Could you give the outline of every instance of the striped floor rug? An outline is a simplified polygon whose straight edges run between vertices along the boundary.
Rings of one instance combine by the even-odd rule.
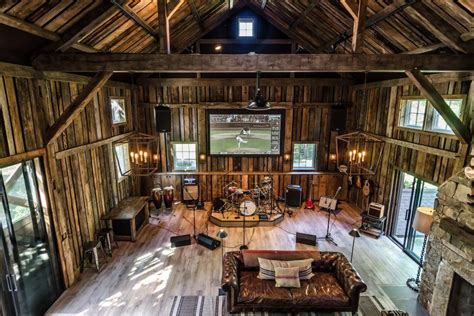
[[[173,302],[170,316],[230,316],[226,309],[226,296],[218,296],[214,297],[204,296],[175,296]],[[375,297],[367,296],[361,296],[359,306],[358,316],[380,316],[380,305]],[[242,316],[313,316],[350,316],[352,313],[300,313],[296,315],[294,314],[258,312],[249,312],[247,313],[236,314]]]

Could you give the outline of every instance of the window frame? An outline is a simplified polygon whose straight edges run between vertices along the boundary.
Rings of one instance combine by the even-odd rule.
[[[191,172],[198,171],[199,167],[199,163],[198,159],[199,155],[199,146],[197,142],[191,141],[172,141],[171,144],[172,165],[172,170],[175,171],[189,171]],[[175,145],[177,145],[178,144],[194,144],[195,146],[195,154],[194,159],[196,164],[196,168],[194,169],[178,168],[176,168],[176,160]]]
[[[422,96],[404,96],[400,98],[398,113],[399,111],[397,126],[398,129],[404,129],[408,130],[434,134],[443,134],[446,138],[455,134],[450,130],[434,129],[433,127],[435,116],[439,114],[428,99]],[[417,99],[426,100],[426,106],[422,128],[401,124],[406,120],[407,110],[406,105],[408,100],[419,100]],[[458,118],[462,121],[464,121],[467,95],[463,94],[453,94],[451,95],[442,95],[444,100],[448,100],[461,99],[461,106],[459,112]]]
[[[123,96],[109,96],[109,105],[111,121],[112,122],[112,126],[117,126],[126,125],[127,123],[127,97]],[[112,108],[112,100],[123,100],[123,110],[125,114],[124,121],[116,122],[114,122],[114,118]]]
[[[296,142],[292,142],[291,161],[291,169],[295,171],[313,171],[317,170],[318,166],[318,156],[319,142],[313,141],[294,141]],[[303,144],[314,145],[315,147],[313,161],[313,166],[311,167],[295,167],[294,164],[295,160],[294,156],[295,150],[295,145],[301,145]]]
[[[425,124],[427,120],[427,115],[428,111],[429,103],[427,99],[421,96],[415,96],[411,97],[402,97],[401,100],[400,114],[399,116],[398,127],[410,129],[415,130],[425,130]],[[426,104],[425,105],[425,110],[423,116],[423,121],[420,127],[416,125],[409,125],[405,123],[409,120],[409,114],[408,110],[408,106],[407,106],[409,101],[422,101],[420,100],[425,100]],[[418,106],[419,108],[419,103]]]
[[[117,182],[121,182],[127,178],[127,172],[131,171],[130,154],[130,147],[129,143],[115,143],[113,146],[114,154],[116,158],[115,166],[116,170]],[[119,156],[118,156],[116,148],[119,146],[123,146],[126,145],[127,147],[127,152],[124,156],[125,161],[124,162],[125,171],[124,169],[122,173],[122,171],[120,165]]]
[[[255,19],[251,17],[240,17],[242,18],[238,18],[237,25],[237,37],[240,38],[244,39],[253,38],[255,37]],[[251,23],[252,25],[252,34],[250,35],[241,35],[241,27],[240,29],[241,23]]]

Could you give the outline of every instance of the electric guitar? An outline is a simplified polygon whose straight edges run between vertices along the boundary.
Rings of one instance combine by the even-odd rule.
[[[313,182],[314,181],[310,181],[310,193],[308,197],[305,202],[305,209],[310,209],[314,210],[315,206],[315,205],[312,198],[313,188],[312,190]]]

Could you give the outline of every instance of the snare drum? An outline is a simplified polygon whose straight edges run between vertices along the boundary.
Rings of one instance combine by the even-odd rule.
[[[255,214],[257,208],[255,203],[252,201],[250,200],[246,200],[241,203],[239,208],[240,212],[243,216],[251,216]]]
[[[152,199],[156,209],[160,209],[162,205],[163,197],[163,192],[160,186],[155,188],[153,188],[151,192]]]
[[[163,198],[164,202],[166,208],[171,208],[172,206],[173,201],[174,197],[174,188],[171,186],[164,188]]]

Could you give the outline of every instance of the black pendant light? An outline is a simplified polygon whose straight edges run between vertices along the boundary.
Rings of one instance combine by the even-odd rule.
[[[271,105],[270,104],[263,96],[260,89],[260,71],[257,71],[257,75],[256,90],[255,97],[251,100],[249,102],[247,109],[256,111],[261,110],[266,110],[270,109]]]

